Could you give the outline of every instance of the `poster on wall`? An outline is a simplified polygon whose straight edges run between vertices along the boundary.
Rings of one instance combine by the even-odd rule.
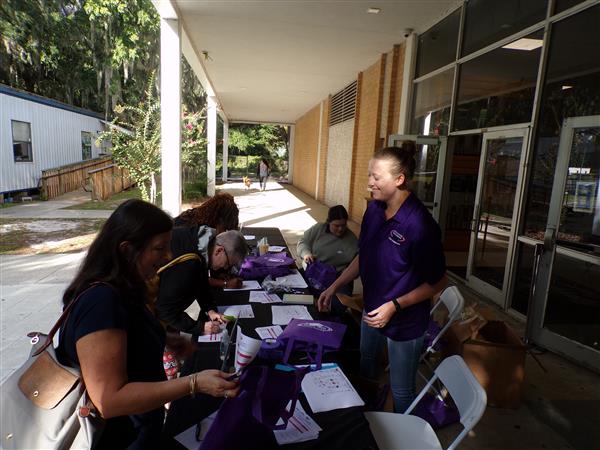
[[[577,212],[590,213],[594,212],[594,209],[596,201],[596,185],[594,182],[586,181],[577,181],[576,183],[575,200],[573,208],[573,211]]]

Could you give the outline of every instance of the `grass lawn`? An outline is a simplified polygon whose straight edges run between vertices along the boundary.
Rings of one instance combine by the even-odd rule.
[[[114,195],[105,201],[98,201],[92,200],[82,203],[64,208],[64,209],[81,210],[114,210],[124,201],[134,198],[141,199],[141,194],[139,188],[133,188]]]
[[[20,204],[22,203],[9,202],[11,203],[6,202],[4,203],[0,203],[0,209],[7,208]]]
[[[84,250],[88,247],[105,221],[104,219],[1,219],[0,224],[0,254],[26,254],[49,253],[65,253]]]

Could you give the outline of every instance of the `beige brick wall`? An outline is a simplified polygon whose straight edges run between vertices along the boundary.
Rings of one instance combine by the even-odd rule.
[[[357,105],[352,138],[352,151],[349,163],[350,169],[348,181],[349,189],[347,193],[349,214],[353,220],[360,222],[366,206],[368,163],[374,151],[387,144],[387,135],[397,133],[401,99],[405,44],[395,45],[389,53],[383,54],[376,63],[358,74]],[[335,192],[326,192],[332,189],[332,181],[328,182],[328,169],[333,170],[329,156],[329,128],[328,124],[330,104],[330,97],[322,102],[323,106],[321,117],[321,103],[319,103],[297,120],[295,129],[293,175],[294,185],[323,203],[339,197],[337,182]],[[323,123],[320,137],[321,149],[318,153],[319,123]],[[319,160],[318,169],[318,193],[317,190],[317,160]]]
[[[395,45],[393,50],[392,65],[392,77],[390,89],[387,130],[387,134],[397,134],[399,129],[398,125],[402,90],[403,76],[405,53],[405,43],[399,45]]]
[[[366,189],[368,178],[367,174],[369,161],[375,149],[381,146],[382,141],[379,137],[384,78],[385,56],[383,54],[379,61],[374,64],[363,72],[359,74],[358,83],[357,113],[355,119],[355,127],[352,164],[352,178],[350,186],[349,213],[353,220],[360,221],[365,210],[367,193]]]
[[[321,202],[325,202],[326,190],[326,181],[327,167],[328,153],[329,131],[328,121],[331,101],[331,96],[321,103],[323,103],[322,121],[321,140],[319,175],[319,185],[317,199]]]
[[[320,104],[318,104],[297,120],[295,126],[293,173],[293,184],[300,189],[313,197],[315,196],[318,142],[319,138],[320,109]]]

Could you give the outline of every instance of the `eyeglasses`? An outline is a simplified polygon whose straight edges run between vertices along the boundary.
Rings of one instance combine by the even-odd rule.
[[[231,269],[232,265],[231,265],[229,257],[225,247],[221,245],[221,249],[222,248],[226,258],[227,264],[226,269],[229,270]]]
[[[227,264],[225,270],[230,272],[234,274],[237,274],[239,270],[238,265],[240,264],[231,264],[226,248],[222,245],[220,245],[225,255]]]

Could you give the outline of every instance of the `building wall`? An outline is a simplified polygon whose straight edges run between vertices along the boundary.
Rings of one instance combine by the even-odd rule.
[[[329,150],[329,138],[330,130],[328,125],[331,100],[330,96],[321,104],[323,105],[320,124],[321,130],[321,135],[319,157],[318,186],[318,191],[316,196],[319,201],[325,202],[326,193],[327,165]]]
[[[405,54],[405,45],[404,43],[400,45],[396,45],[391,53],[391,57],[388,61],[390,65],[391,73],[391,77],[389,101],[389,105],[387,113],[387,124],[386,128],[388,137],[391,134],[397,134],[399,129],[399,118],[401,101],[402,91]]]
[[[293,173],[293,184],[301,190],[314,197],[316,193],[316,179],[317,161],[319,137],[319,129],[321,110],[321,105],[319,103],[296,121],[295,125],[294,150]]]
[[[10,95],[0,93],[0,192],[30,189],[37,188],[43,170],[81,161],[82,157],[81,131],[92,132],[92,157],[98,157],[99,150],[95,145],[95,134],[103,130],[100,120],[96,118],[50,106]],[[14,162],[11,120],[21,121],[30,123],[32,146],[32,162]]]
[[[349,214],[353,220],[360,221],[366,208],[367,197],[368,163],[375,150],[381,146],[380,131],[381,109],[382,104],[386,57],[383,55],[378,61],[359,75],[357,99],[357,108],[353,152],[352,166],[351,170],[352,178],[350,187]]]
[[[354,132],[355,120],[353,119],[335,125],[329,128],[329,135],[328,152],[326,166],[326,190],[324,198],[324,203],[329,206],[340,204],[344,205],[348,210],[349,206],[349,195],[351,179],[353,136]]]
[[[293,161],[293,184],[300,189],[329,206],[341,203],[347,208],[352,219],[360,222],[365,209],[368,195],[366,190],[368,161],[375,150],[387,144],[387,136],[398,133],[405,53],[405,44],[400,44],[381,56],[377,62],[358,74],[356,115],[354,119],[329,127],[330,97],[316,105],[296,122],[295,147]],[[319,136],[321,144],[318,148]]]

